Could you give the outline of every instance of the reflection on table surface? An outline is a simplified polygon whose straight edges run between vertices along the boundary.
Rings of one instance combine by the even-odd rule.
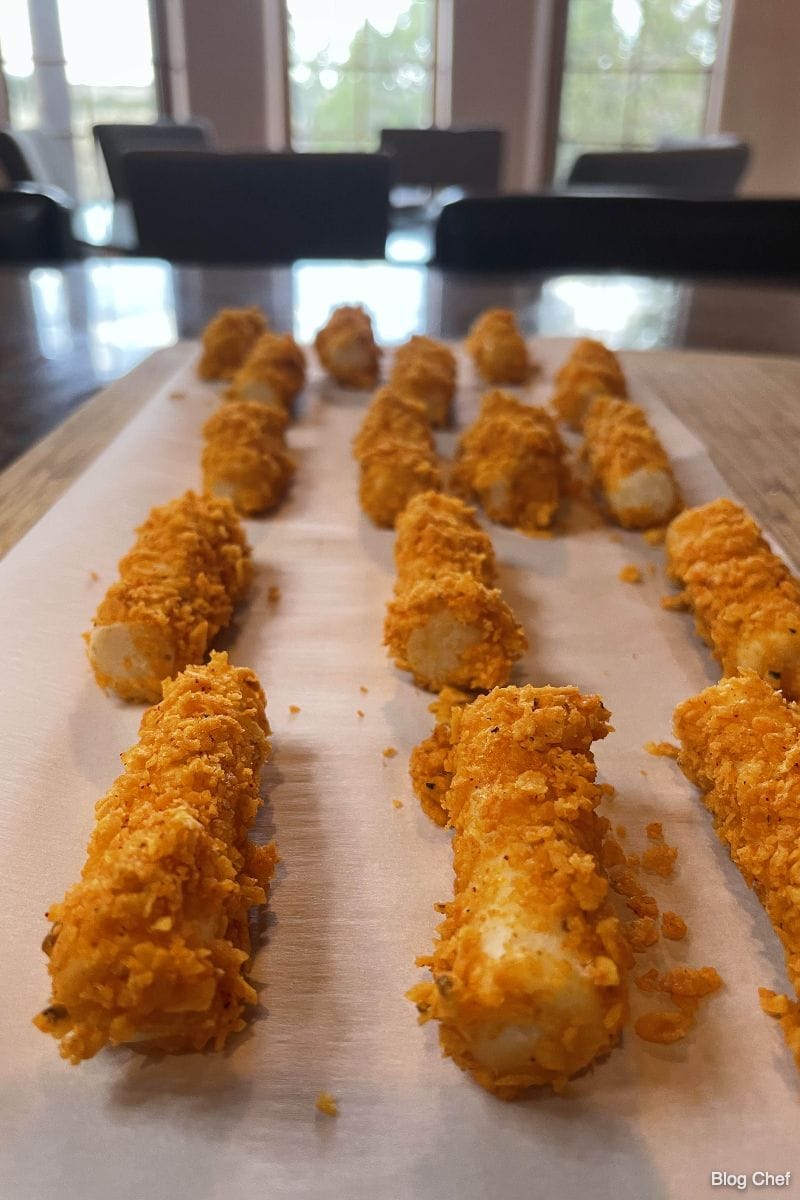
[[[0,269],[0,465],[4,465],[59,422],[84,397],[124,373],[149,353],[182,337],[196,337],[209,318],[222,306],[260,304],[276,328],[291,330],[301,341],[309,342],[335,304],[363,303],[373,314],[378,338],[386,344],[398,343],[417,331],[444,338],[461,338],[478,312],[492,306],[513,308],[527,334],[597,336],[615,348],[692,347],[743,352],[800,353],[800,289],[784,285],[684,281],[625,275],[477,276],[447,273],[423,266],[370,262],[301,262],[292,266],[269,268],[172,267],[158,260],[98,258],[67,266]]]

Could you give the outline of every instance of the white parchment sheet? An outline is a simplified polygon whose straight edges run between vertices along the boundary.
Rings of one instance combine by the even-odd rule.
[[[641,849],[645,823],[659,819],[680,857],[672,881],[646,878],[662,907],[683,914],[691,931],[683,943],[663,943],[639,960],[639,970],[679,963],[717,966],[726,988],[702,1006],[696,1028],[673,1047],[649,1046],[627,1031],[622,1047],[558,1098],[545,1092],[511,1105],[491,1097],[439,1053],[435,1026],[420,1029],[404,991],[420,977],[413,957],[430,951],[437,918],[432,905],[452,895],[449,836],[421,815],[406,777],[409,750],[430,728],[429,697],[391,666],[381,645],[384,606],[393,586],[392,533],[373,528],[358,510],[356,468],[348,450],[367,397],[338,391],[314,375],[290,435],[299,468],[291,496],[276,515],[246,523],[258,567],[252,597],[227,641],[234,662],[255,668],[267,691],[274,747],[256,839],[276,837],[282,858],[253,972],[263,1005],[225,1054],[154,1057],[123,1048],[70,1068],[30,1019],[50,998],[44,958],[45,910],[79,875],[96,802],[119,772],[119,752],[134,742],[142,709],[103,695],[90,676],[80,636],[148,509],[199,483],[200,426],[215,404],[215,391],[192,376],[197,347],[186,344],[186,363],[0,566],[2,660],[0,791],[0,921],[3,981],[0,1008],[0,1197],[4,1200],[245,1200],[302,1196],[356,1200],[528,1200],[532,1197],[693,1198],[715,1193],[710,1172],[800,1171],[800,1082],[777,1026],[759,1010],[757,987],[787,988],[777,937],[711,830],[710,818],[673,762],[645,754],[643,743],[670,737],[673,705],[717,678],[715,663],[693,633],[691,617],[661,610],[663,552],[636,535],[595,527],[545,541],[492,526],[505,594],[529,634],[531,645],[514,681],[576,685],[603,695],[617,731],[595,749],[602,777],[618,789],[605,812],[628,829],[627,849]],[[637,379],[637,355],[622,356],[634,397],[646,405],[672,456],[689,503],[727,492],[702,447]],[[479,389],[462,363],[458,424],[473,414]],[[323,1088],[339,1100],[338,1119],[316,1114],[313,1101]],[[538,348],[551,367],[564,359],[567,343],[542,343]],[[621,584],[618,570],[629,562],[643,568],[642,585]],[[632,987],[635,1013],[653,1004]],[[525,392],[533,400],[548,394],[541,383]],[[266,598],[271,584],[281,588],[278,604]],[[800,1194],[794,1173],[783,1194]]]

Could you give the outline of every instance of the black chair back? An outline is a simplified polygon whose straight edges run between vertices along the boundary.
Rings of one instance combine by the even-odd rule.
[[[71,209],[61,198],[67,199],[58,189],[22,182],[7,190],[0,190],[0,263],[59,262],[80,257],[80,251],[71,234]]]
[[[212,146],[212,133],[210,124],[206,121],[194,120],[185,123],[163,122],[152,124],[98,124],[93,127],[93,134],[103,156],[114,196],[118,200],[129,200],[129,194],[124,157],[127,153],[137,150],[210,150]]]
[[[493,194],[498,191],[502,161],[504,138],[502,130],[493,128],[461,129],[382,129],[380,151],[392,155],[393,171],[392,183],[399,186],[436,188],[456,186],[466,191],[481,194]]]
[[[464,200],[445,206],[437,224],[435,262],[442,267],[482,271],[553,270],[624,270],[673,275],[700,273],[800,278],[800,199],[680,199],[658,196],[577,196],[561,195],[523,195]]]
[[[388,227],[389,158],[379,154],[205,154],[189,152],[136,152],[126,156],[126,167],[141,254],[161,257],[177,262],[208,263],[286,263],[301,258],[383,258]]]
[[[606,184],[657,189],[676,195],[689,196],[729,197],[734,194],[749,160],[749,148],[745,142],[731,142],[726,144],[686,146],[640,151],[591,152],[580,155],[572,166],[567,184]]]

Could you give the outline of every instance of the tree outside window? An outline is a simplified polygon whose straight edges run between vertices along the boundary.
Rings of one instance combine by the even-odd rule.
[[[300,151],[375,151],[383,127],[425,128],[433,123],[436,0],[342,0],[287,0],[289,43],[289,70],[292,147]]]
[[[564,179],[575,158],[583,151],[648,148],[665,138],[695,138],[703,134],[711,72],[716,57],[723,0],[570,0],[562,87],[555,177]]]

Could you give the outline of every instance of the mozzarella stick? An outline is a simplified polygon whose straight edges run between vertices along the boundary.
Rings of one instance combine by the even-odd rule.
[[[363,510],[378,526],[392,527],[411,498],[420,493],[441,488],[442,480],[429,423],[422,404],[387,387],[377,392],[366,413],[353,447],[360,469],[359,499]]]
[[[478,498],[489,517],[493,520],[529,533],[545,528],[550,524],[557,509],[564,472],[562,443],[552,418],[544,409],[527,405],[503,391],[492,391],[483,396],[477,420],[460,438],[456,453],[456,465],[452,481],[454,487]]]
[[[449,425],[456,380],[456,361],[453,353],[446,345],[427,337],[415,336],[395,351],[389,383],[396,391],[421,402],[425,407],[430,424],[436,429]]]
[[[527,649],[527,638],[498,589],[494,588],[495,566],[491,541],[475,522],[475,511],[456,498],[429,492],[414,497],[398,519],[395,552],[397,575],[394,597],[388,605],[383,639],[398,668],[412,672],[416,684],[436,692],[447,685],[459,688],[490,688],[507,681],[512,665]]]
[[[266,332],[258,338],[244,362],[234,375],[225,395],[225,399],[254,401],[289,412],[296,397],[305,384],[305,355],[291,335]]]
[[[198,375],[204,379],[230,379],[243,363],[258,339],[267,328],[266,318],[258,307],[238,309],[230,308],[221,310],[206,326],[202,335],[202,353],[198,368]]]
[[[285,494],[296,467],[288,452],[284,435],[286,414],[256,401],[232,401],[220,406],[203,427],[205,442],[202,457],[204,489],[216,496],[230,499],[239,513],[247,515],[258,514],[276,506]]]
[[[125,769],[96,807],[96,821],[81,878],[46,915],[53,925],[42,947],[48,956],[53,997],[34,1024],[59,1040],[61,1056],[73,1063],[92,1057],[104,1047],[133,1042],[171,1052],[222,1048],[230,1035],[244,1028],[243,1010],[258,999],[243,973],[251,953],[247,910],[266,901],[266,887],[278,858],[274,845],[254,846],[247,837],[260,804],[259,772],[270,754],[264,695],[254,673],[230,666],[225,653],[212,655],[209,666],[193,667],[164,684],[162,702],[144,713],[137,744],[121,756]]]
[[[85,634],[90,662],[99,686],[113,689],[123,700],[155,702],[161,696],[161,681],[192,663],[201,663],[211,641],[230,621],[236,603],[245,596],[252,574],[251,553],[231,501],[189,492],[152,512],[137,532],[138,537],[132,549],[119,563],[120,578],[111,586],[97,609],[91,632]]]
[[[627,396],[627,386],[620,364],[615,354],[598,341],[591,339],[581,339],[574,348],[569,358],[556,374],[556,389],[551,401],[558,416],[575,430],[580,430],[588,407],[594,397],[600,395]]]
[[[681,512],[668,527],[666,541],[669,573],[683,585],[684,595],[693,610],[698,634],[710,645],[725,675],[735,675],[738,669],[751,670],[791,699],[800,699],[800,582],[769,546],[755,521],[743,508],[728,499],[721,499]]]
[[[492,309],[483,313],[473,322],[465,343],[466,348],[472,357],[478,374],[487,382],[493,384],[526,384],[536,366],[529,357],[527,346],[517,326],[514,315],[510,310]]]
[[[380,351],[375,342],[370,317],[361,306],[341,306],[333,311],[327,323],[316,335],[315,346],[320,362],[332,378],[340,385],[360,390],[368,390],[375,387],[378,378]]]
[[[596,812],[603,790],[597,783],[591,743],[609,733],[608,713],[598,696],[583,696],[576,688],[500,688],[451,713],[449,784],[443,800],[454,835],[454,900],[446,906],[432,957],[418,961],[431,969],[432,981],[417,985],[409,994],[423,1021],[438,1020],[441,1048],[485,1088],[509,1100],[530,1086],[549,1084],[556,1090],[611,1049],[618,1039],[627,1011],[625,976],[632,955],[608,901],[608,883],[599,860],[608,822]]]
[[[747,883],[757,895],[783,945],[789,979],[800,996],[800,759],[800,711],[797,705],[786,701],[759,677],[749,672],[726,679],[679,704],[674,713],[674,729],[683,746],[678,762],[689,780],[701,790],[718,834]],[[787,1033],[800,1067],[800,1044]]]
[[[592,399],[584,421],[585,451],[595,479],[602,489],[610,511],[623,528],[643,529],[662,524],[674,515],[680,504],[679,493],[666,453],[640,407],[622,399],[603,395]]]

